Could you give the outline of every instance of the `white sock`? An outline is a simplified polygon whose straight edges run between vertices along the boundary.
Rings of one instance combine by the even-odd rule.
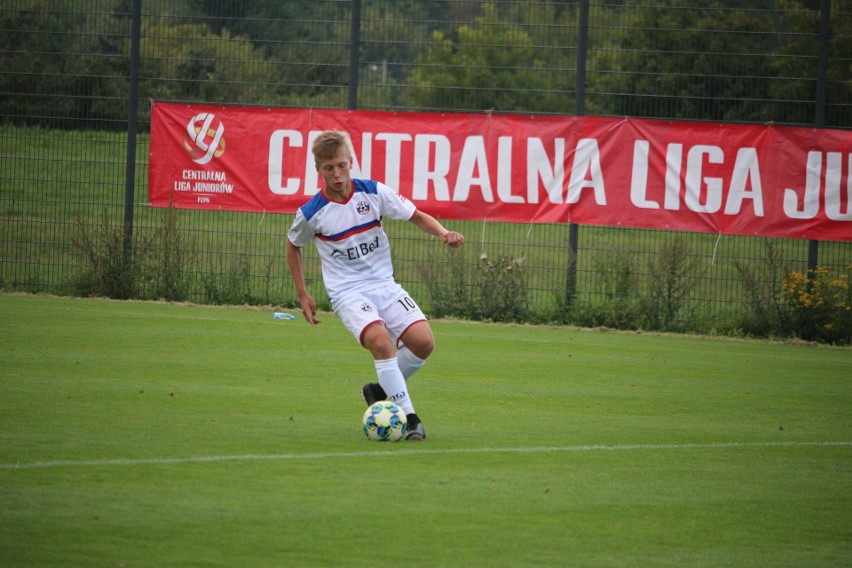
[[[382,360],[375,360],[375,366],[379,384],[383,388],[389,399],[402,408],[405,413],[409,414],[414,412],[413,406],[409,397],[406,387],[405,379],[401,372],[396,358]]]
[[[406,381],[419,369],[426,363],[426,359],[421,359],[413,354],[407,347],[404,346],[397,352],[396,357],[399,368],[403,376]]]

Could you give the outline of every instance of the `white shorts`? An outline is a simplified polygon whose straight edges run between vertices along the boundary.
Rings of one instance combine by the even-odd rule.
[[[384,324],[397,347],[401,346],[399,339],[412,324],[428,320],[419,307],[403,288],[397,282],[369,290],[345,294],[332,303],[333,310],[347,328],[363,346],[363,331],[373,323],[380,322]]]

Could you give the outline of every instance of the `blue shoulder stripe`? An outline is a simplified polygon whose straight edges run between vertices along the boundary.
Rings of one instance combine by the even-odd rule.
[[[329,202],[320,191],[314,195],[311,199],[300,208],[305,219],[309,220]],[[377,182],[373,180],[352,179],[353,188],[353,192],[360,193],[365,193],[374,195],[378,193],[377,186]]]
[[[374,195],[378,193],[377,188],[377,182],[373,180],[356,179],[352,179],[353,188],[355,192],[361,192]]]
[[[322,192],[318,192],[306,203],[300,208],[305,219],[309,220],[326,205],[328,204],[328,200],[322,195]]]

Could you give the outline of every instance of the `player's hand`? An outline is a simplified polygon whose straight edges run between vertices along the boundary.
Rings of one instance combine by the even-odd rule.
[[[307,322],[313,325],[321,323],[321,320],[316,319],[317,306],[315,301],[309,294],[300,299],[301,307],[302,312]]]
[[[454,231],[447,231],[441,238],[444,244],[454,248],[461,246],[464,242],[464,238],[462,234]]]

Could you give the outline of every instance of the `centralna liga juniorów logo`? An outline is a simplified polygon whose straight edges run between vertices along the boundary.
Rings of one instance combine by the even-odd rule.
[[[201,165],[209,163],[213,157],[219,158],[225,151],[224,124],[219,120],[214,128],[215,114],[203,112],[191,118],[187,125],[187,137],[184,141],[184,147],[190,154],[193,161]]]

